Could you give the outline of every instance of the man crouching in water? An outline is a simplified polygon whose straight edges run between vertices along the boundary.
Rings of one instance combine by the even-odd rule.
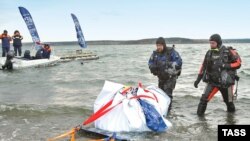
[[[7,54],[5,63],[2,67],[3,71],[4,69],[11,70],[13,69],[13,59],[15,55],[15,52],[12,50],[10,50]]]
[[[240,57],[236,51],[236,50],[231,47],[226,47],[222,44],[222,40],[219,34],[215,34],[211,36],[209,40],[211,49],[207,51],[206,55],[197,78],[195,82],[194,83],[194,87],[198,89],[198,85],[203,77],[203,81],[207,83],[204,92],[201,97],[200,102],[198,106],[197,114],[200,116],[203,116],[205,112],[207,105],[207,104],[212,97],[219,91],[220,91],[223,97],[225,103],[227,107],[227,111],[230,112],[234,112],[235,110],[235,106],[233,102],[233,86],[236,80],[238,81],[239,77],[236,74],[236,70],[240,68],[241,64],[241,60]]]
[[[158,77],[158,87],[161,88],[170,98],[171,100],[168,111],[169,110],[170,111],[172,104],[173,94],[172,94],[176,84],[176,81],[181,72],[182,62],[182,60],[178,52],[172,47],[167,47],[165,41],[165,39],[161,37],[159,37],[156,42],[156,47],[157,47],[156,51],[153,51],[153,53],[150,58],[148,63],[149,67],[150,70],[152,74]]]

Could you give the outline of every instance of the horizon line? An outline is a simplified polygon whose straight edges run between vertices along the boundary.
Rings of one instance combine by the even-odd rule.
[[[131,39],[115,40],[110,40],[112,39],[107,40],[103,39],[105,40],[85,40],[86,42],[90,42],[105,41],[136,41],[145,40],[154,39],[158,39],[156,38],[144,38],[142,39]],[[183,39],[198,40],[210,40],[208,39],[201,38],[199,39],[195,38],[191,38],[177,37],[162,37],[166,39],[179,38]],[[226,39],[221,39],[224,40],[250,40],[250,38],[224,38]],[[79,42],[76,40],[66,40],[64,41],[43,41],[46,42]],[[25,42],[22,43],[32,43],[32,41],[28,42],[25,41]]]

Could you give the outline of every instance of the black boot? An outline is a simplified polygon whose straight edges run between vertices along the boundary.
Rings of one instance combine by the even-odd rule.
[[[233,102],[229,102],[227,105],[227,111],[230,112],[235,112],[235,106]]]
[[[169,97],[170,99],[170,103],[168,109],[168,114],[172,108],[173,94],[172,96],[173,89],[168,89],[170,88],[166,89],[165,91]]]
[[[170,103],[168,109],[168,114],[172,108],[172,98],[170,98]]]
[[[203,116],[206,110],[207,104],[207,102],[203,100],[201,100],[198,106],[197,113],[198,116]]]

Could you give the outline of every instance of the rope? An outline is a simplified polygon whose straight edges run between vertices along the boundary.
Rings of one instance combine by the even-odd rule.
[[[50,141],[54,141],[70,136],[71,137],[70,141],[75,141],[75,133],[80,130],[80,129],[79,125],[78,127],[76,127],[67,132],[53,138],[47,140]]]

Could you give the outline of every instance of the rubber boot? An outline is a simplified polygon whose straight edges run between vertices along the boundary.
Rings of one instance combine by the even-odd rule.
[[[203,100],[200,100],[200,102],[198,106],[197,113],[198,116],[203,116],[206,110],[207,104],[207,102]]]
[[[172,98],[170,98],[170,103],[168,109],[168,114],[172,108]]]
[[[235,112],[235,106],[233,102],[229,102],[227,105],[227,111],[230,112]]]

